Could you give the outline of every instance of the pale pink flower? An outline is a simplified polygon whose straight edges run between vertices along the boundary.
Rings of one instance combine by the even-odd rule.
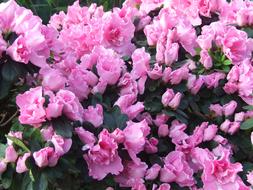
[[[16,98],[16,102],[18,106],[20,109],[20,113],[19,120],[22,124],[26,124],[37,125],[45,121],[45,117],[46,115],[45,110],[43,106],[45,99],[42,95],[42,87],[35,87],[37,88],[32,88],[28,91],[23,94],[19,94]]]
[[[65,154],[70,150],[72,143],[72,139],[70,138],[63,138],[62,136],[54,134],[52,137],[51,141],[54,146],[54,152],[59,156],[61,156]]]
[[[54,156],[56,155],[53,148],[51,147],[46,147],[42,149],[33,153],[33,157],[37,166],[42,167],[49,166],[47,165],[51,166],[55,166],[59,158],[58,156]]]
[[[69,118],[73,120],[77,120],[82,121],[83,109],[81,104],[76,96],[71,92],[67,90],[61,90],[57,92],[56,96],[59,100],[64,105],[63,108],[63,113]]]
[[[28,169],[26,165],[26,161],[31,155],[30,151],[29,153],[26,153],[18,158],[16,168],[16,172],[18,173],[22,173],[28,171]]]
[[[193,176],[193,171],[188,164],[186,160],[186,158],[183,152],[177,151],[172,151],[166,156],[164,160],[165,164],[160,173],[160,181],[163,182],[169,183],[172,182],[176,182],[180,187],[191,186],[195,184],[195,182]]]
[[[145,162],[141,162],[137,164],[136,163],[131,161],[128,161],[124,163],[124,169],[119,175],[115,176],[115,181],[120,184],[120,187],[131,187],[135,185],[137,183],[143,183],[144,181],[143,177],[144,178],[146,171],[148,167],[146,163]]]
[[[76,132],[79,138],[82,142],[82,143],[87,144],[91,146],[94,146],[92,145],[96,142],[96,138],[94,134],[88,131],[81,127],[77,127],[76,129],[75,127],[75,132]]]
[[[160,165],[156,164],[153,165],[153,166],[146,171],[145,178],[147,180],[153,180],[157,178],[159,174],[161,167]]]
[[[4,173],[5,172],[7,168],[7,164],[2,160],[0,162],[0,174]]]
[[[18,154],[14,148],[13,145],[10,145],[6,148],[5,153],[5,159],[4,157],[5,162],[8,162],[6,163],[10,162],[11,163],[16,161],[18,157]]]
[[[100,133],[99,137],[98,144],[94,146],[89,150],[88,154],[85,154],[84,157],[88,165],[89,171],[89,175],[93,177],[94,179],[101,180],[107,175],[110,173],[116,175],[118,175],[122,170],[123,172],[123,166],[121,162],[121,158],[119,156],[117,151],[118,147],[117,143],[115,141],[112,137],[110,133],[105,129]]]
[[[93,126],[97,128],[98,127],[102,125],[103,123],[103,107],[99,104],[98,103],[95,107],[91,106],[90,106],[86,109],[84,110],[83,117],[84,121],[86,121],[90,122]]]

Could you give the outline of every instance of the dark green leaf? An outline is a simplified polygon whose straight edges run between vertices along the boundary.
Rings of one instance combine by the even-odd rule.
[[[241,124],[240,127],[242,130],[248,130],[253,128],[253,118],[249,118],[251,119],[248,119]]]
[[[60,135],[66,138],[71,138],[72,136],[72,132],[73,128],[69,120],[64,117],[60,117],[52,120],[52,125],[58,135]]]
[[[36,190],[47,190],[48,182],[46,175],[43,173],[39,176],[39,179],[35,181],[33,187],[34,185],[33,189]]]
[[[22,63],[18,63],[13,61],[8,62],[4,63],[2,69],[1,73],[4,80],[8,81],[13,82],[19,78],[17,77],[20,77],[22,75],[23,71]]]
[[[117,128],[121,129],[122,130],[126,127],[126,123],[128,120],[128,118],[126,114],[121,113],[121,111],[119,107],[118,106],[114,106],[110,111],[104,111],[104,123],[103,123],[105,128],[109,129],[109,131],[113,131]]]
[[[5,149],[6,149],[8,145],[6,144],[0,144],[0,159],[1,159],[5,157]]]
[[[0,76],[0,100],[6,97],[9,93],[9,91],[12,85],[13,84],[9,81],[3,80]]]
[[[13,178],[14,170],[10,165],[9,165],[6,171],[2,174],[1,179],[2,177],[1,182],[2,184],[5,189],[7,189],[11,186]]]

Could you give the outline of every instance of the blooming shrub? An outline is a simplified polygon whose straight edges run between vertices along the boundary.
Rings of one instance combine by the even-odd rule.
[[[234,0],[228,2],[224,0],[197,0],[143,1],[126,0],[120,9],[116,7],[109,11],[98,5],[80,6],[78,0],[65,11],[52,15],[48,24],[44,25],[38,16],[34,16],[32,12],[18,5],[14,0],[0,4],[0,40],[1,70],[0,99],[8,98],[9,93],[21,80],[25,89],[19,89],[14,96],[19,113],[18,117],[12,119],[12,123],[0,145],[0,164],[1,184],[4,189],[32,189],[36,190],[57,189],[97,189],[168,190],[172,189],[211,190],[250,190],[253,183],[253,71],[252,56],[253,48],[252,31],[253,5],[252,1]]]

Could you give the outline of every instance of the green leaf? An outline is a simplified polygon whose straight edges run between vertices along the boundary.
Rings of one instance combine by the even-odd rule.
[[[14,170],[11,166],[8,166],[7,170],[2,174],[1,178],[1,182],[4,188],[7,189],[11,186],[13,178]]]
[[[58,135],[60,135],[66,138],[71,138],[72,136],[73,127],[72,126],[69,120],[64,117],[60,117],[52,120],[52,125]]]
[[[224,65],[222,68],[223,71],[227,73],[230,71],[230,67],[228,65]]]
[[[19,78],[22,74],[24,70],[23,71],[23,67],[22,63],[18,63],[13,61],[10,61],[5,63],[4,62],[1,73],[4,80],[8,81],[13,82]]]
[[[47,190],[48,185],[48,181],[46,176],[43,172],[39,177],[39,179],[34,182],[33,189],[36,190]]]
[[[126,123],[128,120],[128,116],[125,114],[121,113],[121,111],[119,107],[118,106],[114,106],[111,110],[107,111],[104,111],[104,123],[103,123],[105,128],[109,129],[109,131],[113,131],[117,128],[121,129],[122,130],[126,127]]]
[[[11,89],[12,83],[9,81],[5,81],[7,80],[2,79],[2,77],[0,77],[0,100],[6,97],[9,93],[10,87]]]
[[[32,182],[33,181],[34,183],[35,179],[31,169],[29,171],[29,176]]]
[[[227,61],[226,59],[223,63],[223,65],[231,65],[233,63],[231,61],[227,59]]]
[[[5,151],[8,145],[6,144],[0,144],[0,159],[5,157]]]
[[[253,128],[253,118],[249,118],[251,119],[248,119],[245,121],[240,125],[240,129],[244,130],[248,130]]]
[[[243,109],[250,111],[252,111],[253,110],[253,106],[244,106]]]
[[[21,187],[20,186],[21,189],[19,190],[33,190],[33,183],[29,175],[30,174],[26,172],[23,177]]]
[[[29,149],[20,139],[6,135],[6,139],[7,138],[10,140],[16,145],[23,149],[24,151],[29,152],[31,151]]]

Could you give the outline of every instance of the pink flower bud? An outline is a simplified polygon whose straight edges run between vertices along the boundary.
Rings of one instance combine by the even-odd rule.
[[[18,155],[16,151],[12,145],[10,145],[6,148],[5,153],[5,160],[7,163],[10,162],[15,162],[18,157]]]

